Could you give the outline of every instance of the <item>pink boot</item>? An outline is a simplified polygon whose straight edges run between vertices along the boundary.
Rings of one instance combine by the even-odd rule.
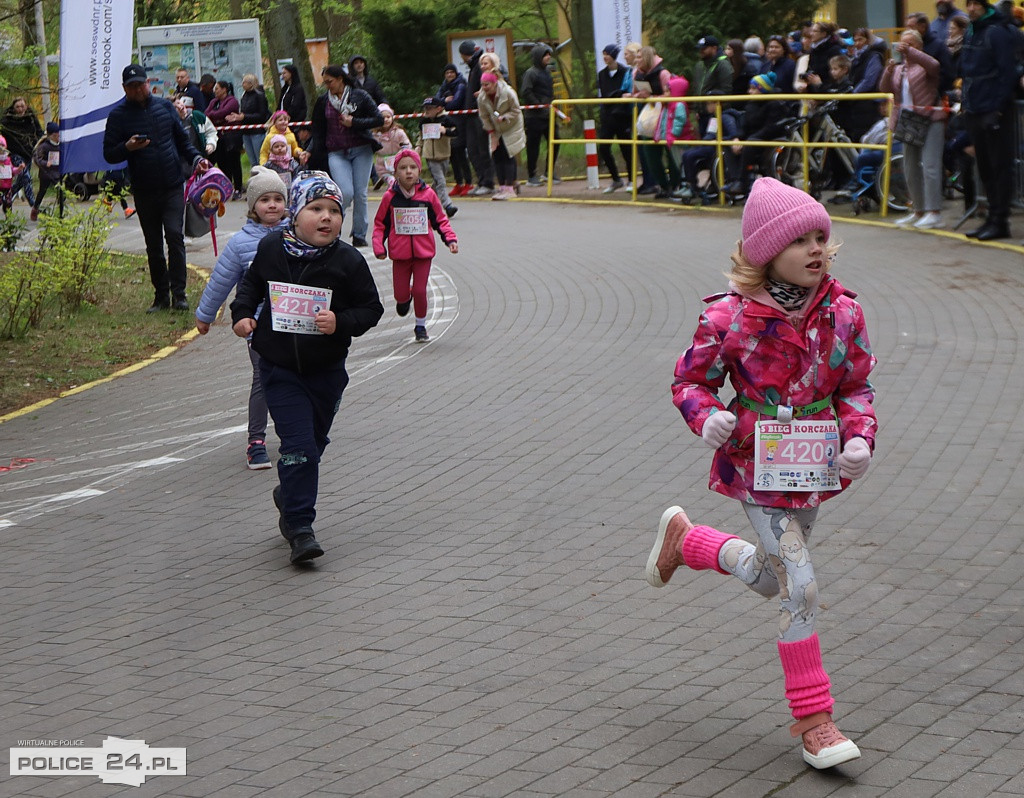
[[[816,634],[804,640],[795,642],[777,642],[785,680],[785,690],[792,714],[797,721],[791,728],[792,737],[801,736],[803,743],[803,757],[805,762],[818,769],[831,767],[858,758],[861,754],[856,745],[841,733],[832,720],[831,714],[834,704],[830,691],[830,680],[823,666],[818,638]]]
[[[724,534],[707,526],[693,526],[681,507],[674,506],[667,509],[662,515],[656,540],[648,560],[645,571],[648,583],[655,587],[663,587],[670,580],[676,569],[684,564],[695,570],[714,569],[726,574],[718,565],[718,552],[724,543],[737,536]]]

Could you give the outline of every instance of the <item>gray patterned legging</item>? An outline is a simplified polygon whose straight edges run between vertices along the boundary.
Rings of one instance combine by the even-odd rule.
[[[795,642],[809,638],[814,632],[814,619],[818,604],[818,590],[807,542],[819,509],[794,509],[763,507],[744,504],[744,509],[758,537],[756,546],[740,539],[730,539],[719,552],[719,564],[763,597],[780,595],[779,639],[785,642]]]

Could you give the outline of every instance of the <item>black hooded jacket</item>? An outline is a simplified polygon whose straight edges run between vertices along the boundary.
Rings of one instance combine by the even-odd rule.
[[[519,98],[521,105],[548,105],[554,98],[554,88],[553,79],[548,69],[543,62],[544,57],[553,51],[548,45],[540,44],[531,49],[532,66],[524,73],[520,86]],[[528,109],[523,112],[525,118],[548,118],[548,109]]]
[[[351,57],[348,63],[348,67],[349,73],[353,78],[358,86],[368,93],[377,105],[388,102],[379,84],[370,74],[370,70],[368,61],[365,56],[357,54]],[[353,66],[354,60],[362,60],[365,65],[364,72],[362,78],[358,76]]]

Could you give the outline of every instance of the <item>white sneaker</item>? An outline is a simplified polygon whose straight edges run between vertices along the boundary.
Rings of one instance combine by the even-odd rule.
[[[894,222],[895,225],[904,226],[915,223],[922,216],[917,212],[911,212],[904,216]]]
[[[514,195],[514,191],[510,190],[510,187],[504,186],[499,186],[491,196],[491,200],[498,201],[503,201],[508,199]]]
[[[927,212],[914,223],[915,229],[930,229],[939,228],[943,226],[942,218],[939,212],[931,211],[933,212]]]

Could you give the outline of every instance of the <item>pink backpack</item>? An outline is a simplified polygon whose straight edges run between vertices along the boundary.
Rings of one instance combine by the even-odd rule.
[[[233,186],[229,178],[219,169],[215,167],[211,167],[204,173],[192,176],[185,185],[185,200],[195,208],[203,217],[223,216],[225,211],[224,203],[232,196]]]

